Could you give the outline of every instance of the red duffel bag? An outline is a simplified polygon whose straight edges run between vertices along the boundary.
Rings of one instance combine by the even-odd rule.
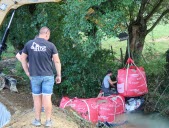
[[[99,106],[98,109],[98,120],[104,122],[113,122],[115,120],[115,116],[119,114],[121,114],[125,112],[125,100],[123,96],[117,95],[113,95],[106,97],[102,97],[98,98],[98,102],[97,100]]]
[[[116,103],[116,107],[114,108],[116,108],[115,115],[121,114],[125,112],[125,98],[123,96],[119,95],[111,95],[107,97],[107,98]]]
[[[143,67],[137,67],[134,63],[134,62],[130,57],[127,61],[127,68],[119,69],[118,72],[117,80],[118,78],[117,89],[119,94],[124,96],[127,97],[135,97],[143,95],[147,93],[148,93],[146,78],[145,72]]]
[[[111,100],[109,99],[111,98],[102,97],[100,98],[98,98],[98,105],[99,103],[98,112],[98,120],[102,122],[113,122],[115,120],[116,106],[116,102]]]
[[[66,108],[64,107],[68,105],[66,104],[70,104],[71,100],[70,98],[66,97],[62,97],[60,104],[61,105],[58,107],[62,108]]]
[[[63,97],[60,104],[60,108],[64,108],[68,106],[69,106],[75,110],[79,115],[85,119],[94,123],[96,123],[98,120],[98,111],[97,98],[84,99],[80,99],[76,98],[70,99],[67,97]]]

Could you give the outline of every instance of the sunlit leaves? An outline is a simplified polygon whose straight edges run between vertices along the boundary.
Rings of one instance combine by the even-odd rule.
[[[86,16],[90,7],[94,6],[98,5],[97,6],[101,4],[101,3],[106,0],[102,0],[95,1],[85,0],[86,1],[80,0],[82,1],[78,0],[73,1],[71,0],[67,0],[66,3],[66,5],[63,5],[64,9],[66,10],[67,14],[64,19],[65,23],[66,23],[64,28],[64,32],[65,36],[68,36],[76,40],[77,41],[81,40],[79,33],[79,32],[83,32],[85,33],[93,29],[93,23],[89,22],[86,18]]]

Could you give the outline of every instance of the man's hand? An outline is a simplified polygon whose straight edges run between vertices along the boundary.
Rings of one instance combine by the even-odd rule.
[[[56,79],[56,84],[60,84],[61,82],[61,76],[57,76]]]
[[[113,84],[117,83],[117,81],[113,81]]]
[[[26,72],[26,74],[30,79],[30,73],[28,72]]]
[[[30,78],[30,74],[29,73],[27,59],[28,55],[24,53],[22,53],[21,56],[21,60],[22,66],[24,70],[26,75]]]
[[[55,67],[57,72],[56,83],[57,84],[61,83],[61,65],[60,60],[58,54],[53,54],[53,58],[52,56],[53,60],[53,63],[54,61]]]

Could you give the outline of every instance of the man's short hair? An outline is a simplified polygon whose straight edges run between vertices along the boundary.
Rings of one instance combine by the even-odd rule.
[[[50,29],[48,27],[45,26],[41,28],[39,32],[39,34],[47,34],[45,33],[50,32]]]
[[[112,70],[108,70],[107,73],[108,74],[113,73]]]

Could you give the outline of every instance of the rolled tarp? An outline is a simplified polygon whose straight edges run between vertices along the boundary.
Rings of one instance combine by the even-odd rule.
[[[11,114],[10,113],[4,105],[0,102],[0,128],[1,128],[7,124],[8,124],[11,118]]]

